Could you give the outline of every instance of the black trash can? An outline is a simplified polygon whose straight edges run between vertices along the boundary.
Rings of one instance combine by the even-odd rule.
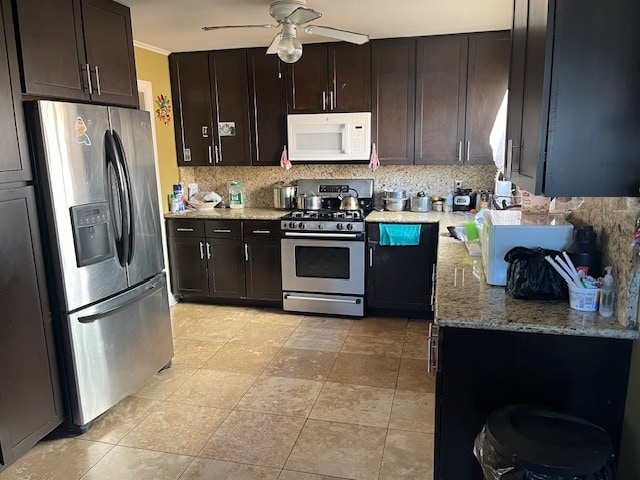
[[[483,429],[476,438],[474,444],[474,453],[481,466],[486,480],[615,480],[614,450],[606,432],[595,424],[552,408],[534,405],[510,405],[491,412]]]

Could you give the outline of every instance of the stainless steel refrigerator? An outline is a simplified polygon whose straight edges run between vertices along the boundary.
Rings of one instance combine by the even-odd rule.
[[[51,281],[54,314],[64,359],[66,386],[72,424],[85,430],[94,419],[141,386],[154,374],[170,363],[173,353],[170,316],[164,267],[150,114],[140,110],[46,101],[30,102],[27,108],[30,126],[31,140],[43,206],[46,210],[49,262],[53,274]]]

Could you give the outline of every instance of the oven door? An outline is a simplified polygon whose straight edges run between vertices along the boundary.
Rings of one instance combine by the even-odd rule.
[[[285,232],[281,244],[282,274],[282,283],[283,291],[309,292],[332,294],[364,295],[364,283],[365,244],[360,234],[352,233],[343,233],[319,234],[303,232]]]

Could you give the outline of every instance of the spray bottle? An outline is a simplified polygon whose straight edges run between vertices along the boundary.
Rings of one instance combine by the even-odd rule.
[[[614,312],[614,303],[615,299],[614,282],[613,276],[611,274],[612,267],[610,266],[605,267],[606,274],[604,277],[601,289],[600,295],[599,314],[603,317],[611,317]]]

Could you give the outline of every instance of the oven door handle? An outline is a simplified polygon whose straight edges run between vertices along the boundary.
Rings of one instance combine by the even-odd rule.
[[[359,234],[357,233],[343,233],[345,234],[337,233],[326,233],[320,234],[308,232],[284,232],[284,237],[310,238],[325,239],[329,238],[344,239],[357,239]]]
[[[358,304],[362,301],[359,299],[343,299],[333,298],[313,297],[285,294],[284,297],[286,299],[298,300],[327,302],[338,303]]]

